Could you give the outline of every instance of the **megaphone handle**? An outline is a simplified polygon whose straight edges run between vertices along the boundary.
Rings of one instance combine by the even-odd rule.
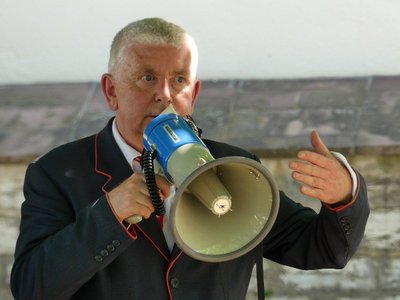
[[[154,208],[157,215],[165,215],[165,208],[163,202],[160,197],[159,188],[157,187],[155,175],[154,170],[154,163],[153,165],[154,157],[154,151],[147,151],[145,148],[142,154],[142,167],[145,179]]]

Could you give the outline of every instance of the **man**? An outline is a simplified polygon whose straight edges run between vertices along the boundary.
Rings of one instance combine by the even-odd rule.
[[[155,215],[144,178],[133,162],[143,149],[142,136],[148,123],[170,104],[183,116],[192,114],[200,89],[200,81],[196,79],[197,51],[194,41],[183,29],[156,17],[131,23],[117,34],[112,44],[109,65],[109,73],[103,75],[101,85],[109,107],[116,115],[99,134],[56,148],[29,165],[24,185],[25,201],[22,206],[22,217],[11,280],[12,292],[17,299],[244,299],[253,267],[262,249],[264,257],[280,263],[303,269],[328,268],[342,268],[354,253],[362,238],[369,211],[363,178],[350,168],[343,157],[340,161],[331,154],[315,131],[310,135],[314,151],[300,151],[298,160],[291,163],[294,179],[303,183],[302,192],[324,203],[319,214],[292,201],[282,192],[279,212],[276,222],[261,246],[236,259],[221,263],[205,263],[192,259],[171,243],[167,244],[165,235]],[[237,155],[257,159],[242,149],[206,139],[206,144],[215,158]],[[164,178],[157,176],[157,182],[162,199],[168,199],[170,186]],[[142,216],[144,220],[132,226],[123,220],[133,215]]]

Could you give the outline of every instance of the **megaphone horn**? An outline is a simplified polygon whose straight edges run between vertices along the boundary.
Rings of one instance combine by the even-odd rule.
[[[169,215],[171,230],[176,243],[187,255],[199,260],[209,262],[221,262],[236,258],[248,252],[258,245],[266,236],[272,227],[277,215],[279,204],[279,192],[272,176],[266,168],[256,161],[243,157],[227,157],[215,159],[211,154],[206,146],[187,122],[174,111],[172,107],[168,107],[147,126],[144,135],[144,145],[146,150],[155,152],[157,160],[160,164],[166,177],[175,184],[177,189],[174,198],[167,201],[172,201],[171,210]]]

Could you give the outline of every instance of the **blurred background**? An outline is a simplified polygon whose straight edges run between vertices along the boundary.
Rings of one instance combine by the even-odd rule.
[[[0,299],[13,299],[9,290],[9,279],[20,216],[20,206],[23,200],[22,185],[27,164],[34,158],[63,143],[98,132],[112,115],[108,110],[98,81],[106,70],[110,43],[117,31],[130,22],[145,17],[162,17],[183,26],[195,37],[200,53],[199,78],[204,81],[194,116],[206,137],[237,145],[256,153],[275,177],[280,188],[297,201],[319,210],[319,203],[300,195],[297,184],[292,181],[287,165],[299,149],[310,148],[309,132],[316,128],[330,148],[346,155],[351,164],[363,174],[367,182],[372,211],[361,246],[355,256],[343,270],[302,271],[265,261],[264,269],[267,298],[272,299],[400,299],[400,82],[400,2],[393,0],[380,1],[364,0],[325,1],[311,0],[215,1],[207,0],[192,2],[180,0],[143,2],[118,0],[112,1],[59,1],[41,0],[19,1],[2,0],[0,14],[0,211]],[[256,281],[252,278],[247,300],[256,299]]]

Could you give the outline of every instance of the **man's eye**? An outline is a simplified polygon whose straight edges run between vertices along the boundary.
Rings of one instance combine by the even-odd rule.
[[[154,76],[150,74],[147,74],[143,76],[142,79],[143,80],[149,82],[153,80],[154,80]]]
[[[176,78],[176,82],[182,84],[180,83],[185,83],[186,79],[185,81],[185,77],[181,76],[177,76]]]

